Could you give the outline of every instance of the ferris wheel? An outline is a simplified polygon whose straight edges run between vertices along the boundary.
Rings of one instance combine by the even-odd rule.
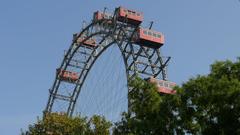
[[[167,94],[173,94],[176,92],[172,88],[175,84],[167,80],[166,68],[171,57],[165,57],[161,55],[160,49],[164,43],[164,35],[150,28],[144,28],[140,26],[143,21],[143,13],[122,7],[117,7],[113,13],[106,13],[106,10],[102,11],[98,11],[94,13],[90,24],[84,26],[80,32],[73,34],[73,38],[72,43],[65,54],[61,64],[56,70],[56,76],[53,85],[49,91],[49,97],[44,113],[53,112],[63,112],[70,116],[79,114],[86,116],[90,116],[95,114],[102,115],[114,121],[118,120],[120,112],[127,111],[129,106],[128,99],[128,94],[132,88],[128,87],[128,82],[133,78],[137,76],[150,82],[157,84],[159,92]]]

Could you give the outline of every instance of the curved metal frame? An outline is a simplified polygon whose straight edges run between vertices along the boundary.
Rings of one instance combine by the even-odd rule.
[[[94,21],[81,31],[73,41],[65,56],[61,64],[60,69],[64,70],[69,69],[73,70],[78,72],[79,76],[78,81],[74,83],[72,82],[66,82],[60,79],[59,75],[57,74],[54,82],[52,87],[49,91],[50,93],[46,108],[44,111],[44,113],[52,112],[52,109],[56,100],[68,101],[68,108],[63,108],[67,110],[60,111],[68,114],[66,115],[72,116],[73,114],[76,102],[81,91],[81,89],[88,74],[95,62],[102,53],[110,46],[114,44],[117,44],[122,54],[125,65],[128,82],[133,76],[140,75],[140,77],[144,78],[152,76],[160,78],[160,73],[162,73],[161,79],[166,79],[166,75],[165,68],[171,57],[167,57],[165,60],[160,54],[160,49],[156,49],[144,47],[136,44],[132,42],[132,38],[134,34],[139,26],[134,26],[130,25],[125,22],[118,22],[116,18],[116,12],[112,19],[103,19],[98,21]],[[83,45],[84,42],[93,37],[102,37],[99,41],[97,46],[93,48]],[[68,94],[64,94],[59,91],[61,83],[71,83],[68,85],[74,85],[74,89],[68,90]],[[77,39],[84,35],[88,36],[77,46]],[[81,51],[86,49],[87,49],[87,52],[83,52]],[[85,58],[83,61],[79,60],[83,57]],[[83,65],[79,67],[79,63],[83,63]],[[132,88],[128,88],[129,92]],[[112,23],[108,24],[110,20]]]

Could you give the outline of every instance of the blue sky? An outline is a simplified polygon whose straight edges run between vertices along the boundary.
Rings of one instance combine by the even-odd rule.
[[[57,0],[43,0],[39,1],[27,0],[0,0],[0,76],[0,135],[10,135],[19,134],[20,128],[26,128],[28,124],[36,120],[36,117],[41,115],[47,101],[48,91],[52,84],[55,76],[55,70],[59,65],[63,56],[63,52],[71,44],[72,33],[78,32],[81,28],[83,20],[90,21],[94,11],[107,7],[110,12],[120,5],[144,12],[144,21],[143,26],[148,26],[150,21],[154,21],[153,28],[164,33],[166,38],[166,43],[162,48],[163,55],[172,56],[172,60],[169,66],[169,78],[179,84],[198,74],[207,74],[209,71],[209,65],[215,61],[228,59],[235,60],[240,54],[240,2],[237,0],[143,0],[135,1],[131,0],[73,0],[69,1]]]

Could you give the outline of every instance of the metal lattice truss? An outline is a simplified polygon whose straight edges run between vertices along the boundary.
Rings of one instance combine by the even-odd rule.
[[[59,69],[70,71],[78,73],[78,80],[74,82],[63,80],[60,77],[57,73],[55,80],[51,89],[49,90],[50,94],[45,111],[45,113],[50,112],[62,112],[66,113],[70,116],[73,114],[76,103],[82,87],[86,78],[94,63],[103,52],[110,46],[114,44],[118,46],[121,52],[125,65],[127,77],[128,81],[132,78],[137,75],[140,77],[145,78],[152,76],[165,80],[166,76],[165,68],[171,57],[162,57],[160,53],[160,49],[156,49],[144,47],[136,44],[134,42],[132,39],[136,31],[139,26],[134,26],[129,24],[125,22],[118,22],[115,16],[111,19],[103,19],[98,21],[94,21],[83,29],[74,39],[70,47],[66,53],[62,62]],[[97,47],[92,47],[82,44],[91,38],[95,39],[97,43]],[[77,39],[84,36],[84,40],[77,44]],[[130,92],[131,88],[128,88]]]

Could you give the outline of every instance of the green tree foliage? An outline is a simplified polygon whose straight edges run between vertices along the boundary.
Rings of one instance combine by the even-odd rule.
[[[116,127],[114,129],[114,135],[149,135],[172,134],[173,134],[174,128],[176,124],[173,120],[173,112],[174,108],[170,105],[168,104],[171,102],[164,102],[166,101],[170,101],[167,99],[173,99],[175,95],[169,95],[161,96],[161,94],[157,92],[156,88],[154,85],[150,84],[144,80],[140,79],[141,78],[137,78],[130,82],[130,86],[134,88],[129,95],[131,106],[128,113],[123,113],[123,116],[121,121],[117,123],[116,122]]]
[[[208,75],[198,76],[189,80],[188,82],[184,83],[182,87],[176,87],[177,93],[174,95],[162,95],[156,91],[155,86],[149,84],[145,81],[138,78],[134,80],[130,83],[130,87],[134,87],[133,91],[129,95],[131,106],[129,113],[124,113],[121,121],[117,123],[113,133],[116,135],[120,135],[124,134],[129,135],[145,135],[178,134],[210,134],[208,135],[217,134],[240,134],[240,58],[236,62],[224,61],[215,62],[211,67],[211,71]]]
[[[52,114],[47,114],[43,120],[38,120],[38,122],[34,124],[29,126],[29,130],[25,132],[22,132],[22,135],[110,135],[110,131],[111,123],[106,121],[105,118],[98,116],[94,116],[88,120],[86,119],[88,118],[82,118],[78,116],[76,117],[68,117],[68,116],[64,114],[50,113]]]
[[[185,83],[181,89],[181,93],[177,94],[177,98],[181,101],[180,105],[176,107],[179,108],[179,115],[181,118],[179,126],[189,132],[194,134],[198,133],[209,134],[240,134],[240,58],[236,63],[229,61],[217,62],[212,65],[210,74],[206,76],[198,76],[195,78],[191,79],[186,83]]]
[[[129,83],[130,87],[133,88],[129,95],[129,101],[130,105],[129,112],[123,113],[121,121],[115,124],[113,128],[113,135],[152,135],[195,134],[214,135],[212,134],[231,135],[240,134],[240,57],[236,62],[226,61],[219,61],[211,65],[211,72],[207,75],[199,75],[196,77],[191,79],[180,87],[176,87],[177,93],[173,95],[165,95],[157,92],[155,85],[139,78],[135,79]],[[24,135],[110,135],[111,123],[107,122],[104,118],[98,116],[94,116],[90,119],[78,117],[71,118],[66,115],[62,115],[53,113],[46,115],[45,119],[41,120],[34,124],[29,126],[29,130],[21,134]]]

